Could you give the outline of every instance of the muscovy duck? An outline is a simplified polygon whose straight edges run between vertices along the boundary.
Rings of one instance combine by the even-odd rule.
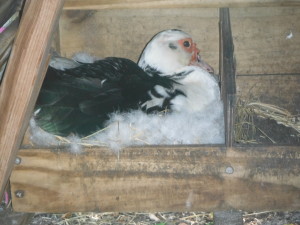
[[[88,63],[79,62],[65,58],[55,57],[50,64],[36,104],[35,118],[37,125],[47,132],[57,135],[66,136],[73,134],[83,137],[89,135],[102,128],[112,112],[127,112],[131,110],[140,108],[148,113],[155,112],[167,109],[179,112],[199,112],[207,105],[220,100],[218,83],[210,73],[214,70],[200,58],[198,50],[190,35],[182,31],[173,29],[160,32],[152,38],[145,48],[137,64],[128,59],[112,57]]]

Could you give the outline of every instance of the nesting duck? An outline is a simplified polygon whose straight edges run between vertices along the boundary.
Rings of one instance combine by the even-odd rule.
[[[213,73],[213,68],[203,61],[199,54],[199,50],[190,35],[180,30],[173,29],[160,32],[152,38],[143,51],[137,64],[128,59],[111,57],[86,63],[59,57],[53,58],[49,67],[36,104],[35,119],[37,124],[44,130],[55,135],[66,136],[73,134],[80,136],[87,136],[104,127],[105,123],[113,112],[129,112],[136,109],[140,109],[147,113],[155,113],[166,109],[170,112],[200,113],[207,107],[220,102],[220,94],[218,82],[211,73]]]

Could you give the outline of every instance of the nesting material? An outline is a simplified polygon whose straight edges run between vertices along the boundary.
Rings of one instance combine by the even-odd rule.
[[[136,110],[126,113],[113,113],[105,128],[87,137],[81,138],[75,136],[71,136],[66,138],[61,137],[50,134],[44,131],[36,125],[33,118],[30,123],[31,133],[31,141],[40,146],[66,145],[70,147],[70,151],[74,153],[80,153],[82,146],[103,146],[108,147],[114,151],[118,151],[125,147],[130,146],[153,145],[168,145],[191,144],[220,144],[224,143],[224,126],[223,105],[220,101],[219,105],[209,108],[199,114],[177,113],[170,113],[162,112],[158,114],[146,114],[140,110]]]
[[[241,143],[261,143],[258,137],[262,137],[270,142],[274,144],[287,142],[299,142],[300,138],[300,115],[295,115],[291,114],[288,110],[281,108],[275,105],[258,102],[248,102],[241,100],[237,103],[236,111],[235,126],[235,138],[236,142]],[[280,134],[284,140],[275,140]]]

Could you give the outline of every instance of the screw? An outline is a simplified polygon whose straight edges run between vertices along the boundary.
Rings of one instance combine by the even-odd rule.
[[[225,171],[227,174],[233,174],[234,170],[233,167],[230,166],[226,168]]]
[[[18,198],[23,198],[25,194],[23,190],[18,190],[16,191],[15,192],[15,196]]]
[[[16,157],[15,162],[15,164],[19,165],[21,162],[22,161],[20,157]]]

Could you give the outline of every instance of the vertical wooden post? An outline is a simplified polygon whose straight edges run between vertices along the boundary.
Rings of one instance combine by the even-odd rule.
[[[50,40],[54,29],[58,21],[59,16],[63,6],[63,0],[49,0],[45,1],[35,0],[27,0],[25,7],[26,11],[23,15],[13,48],[1,86],[0,93],[0,122],[1,126],[0,133],[0,197],[2,195],[4,188],[12,171],[14,160],[26,129],[43,79],[43,74],[47,66],[47,61],[50,44]]]
[[[235,69],[234,48],[231,30],[230,18],[229,9],[227,8],[220,8],[220,20],[219,24],[220,42],[220,61],[219,66],[220,64],[221,89],[221,93],[223,100],[224,104],[225,128],[225,142],[227,147],[232,147],[234,140],[234,111],[236,90]]]
[[[225,143],[227,147],[232,147],[234,142],[234,110],[236,98],[235,62],[234,55],[234,48],[230,20],[230,14],[228,8],[221,8],[220,11],[219,31],[220,37],[220,55],[219,60],[221,83],[221,93],[224,104],[225,131]],[[238,211],[222,211],[220,212],[214,212],[214,223],[217,225],[225,225],[229,224],[234,225],[243,225],[242,213]]]

